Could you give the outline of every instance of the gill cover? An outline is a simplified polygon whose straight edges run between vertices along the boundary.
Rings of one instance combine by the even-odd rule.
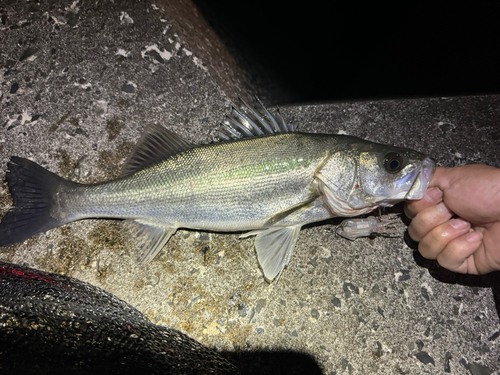
[[[323,201],[331,213],[335,216],[350,216],[358,213],[354,210],[349,203],[349,198],[354,190],[358,187],[358,164],[355,157],[351,151],[342,151],[327,156],[323,162],[318,168],[315,173],[315,187],[320,191]]]

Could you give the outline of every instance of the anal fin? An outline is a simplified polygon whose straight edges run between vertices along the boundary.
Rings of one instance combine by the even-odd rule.
[[[244,237],[256,235],[255,246],[259,263],[267,280],[271,281],[281,274],[284,268],[288,263],[294,248],[300,232],[301,225],[296,225],[285,227],[273,227],[266,229],[253,231],[245,234],[239,237]]]
[[[177,227],[170,226],[153,222],[138,220],[126,220],[124,225],[133,237],[139,253],[137,260],[138,264],[145,264],[153,260],[160,251],[165,245],[173,234],[177,231]]]

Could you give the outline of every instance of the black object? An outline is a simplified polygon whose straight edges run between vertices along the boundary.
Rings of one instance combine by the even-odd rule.
[[[337,100],[347,100],[489,94],[500,93],[500,76],[497,72],[500,60],[495,48],[498,39],[497,20],[499,2],[485,2],[476,5],[441,2],[401,2],[396,8],[389,2],[386,7],[378,2],[368,3],[329,1],[307,3],[278,0],[271,1],[193,0],[205,18],[218,34],[243,68],[254,77],[263,76],[261,85],[269,81],[280,88],[282,97],[276,97],[273,102],[319,102]]]
[[[175,330],[153,324],[138,310],[109,293],[87,283],[68,277],[8,263],[0,262],[0,373],[45,374],[86,374],[93,373],[122,374],[236,374],[239,370],[214,351],[209,349],[182,333]]]

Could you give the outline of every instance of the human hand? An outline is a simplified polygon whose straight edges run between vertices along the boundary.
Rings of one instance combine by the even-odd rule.
[[[469,165],[453,168],[436,168],[435,173],[423,198],[419,200],[406,202],[405,214],[412,220],[408,228],[408,232],[411,238],[419,242],[418,249],[422,256],[429,259],[436,259],[441,266],[455,272],[473,274],[485,274],[493,271],[500,270],[500,169],[484,165]]]

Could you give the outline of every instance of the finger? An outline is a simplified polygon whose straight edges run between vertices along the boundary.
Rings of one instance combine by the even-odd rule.
[[[417,214],[412,220],[408,229],[408,233],[412,239],[418,242],[434,228],[446,222],[451,218],[453,214],[442,202],[436,205],[426,208]]]
[[[435,227],[422,238],[419,244],[418,249],[422,256],[428,259],[436,259],[441,252],[456,238],[469,232],[471,226],[468,222],[458,218],[459,219],[453,219]]]
[[[408,201],[405,206],[405,213],[408,218],[412,219],[418,213],[424,209],[437,204],[441,202],[443,198],[443,193],[438,187],[434,187],[426,190],[426,191],[422,199]]]
[[[450,177],[449,176],[450,172],[453,172],[456,168],[437,167],[434,172],[433,176],[429,184],[428,188],[437,187],[438,187],[442,190],[446,190],[449,186]]]
[[[445,248],[437,255],[436,259],[441,266],[455,272],[462,273],[475,274],[479,273],[473,254],[481,247],[483,237],[482,233],[478,231],[469,232],[458,237],[449,242]]]
[[[491,272],[500,270],[500,222],[496,222],[496,223],[482,227],[474,227],[475,232],[481,232],[482,236],[482,240],[478,248],[470,258],[468,258],[468,273],[475,269],[478,274],[485,274]]]
[[[481,223],[495,222],[500,220],[500,169],[484,165],[477,164],[448,168],[438,167],[428,187],[439,187],[444,193],[444,201],[448,207],[458,215],[474,222]]]

